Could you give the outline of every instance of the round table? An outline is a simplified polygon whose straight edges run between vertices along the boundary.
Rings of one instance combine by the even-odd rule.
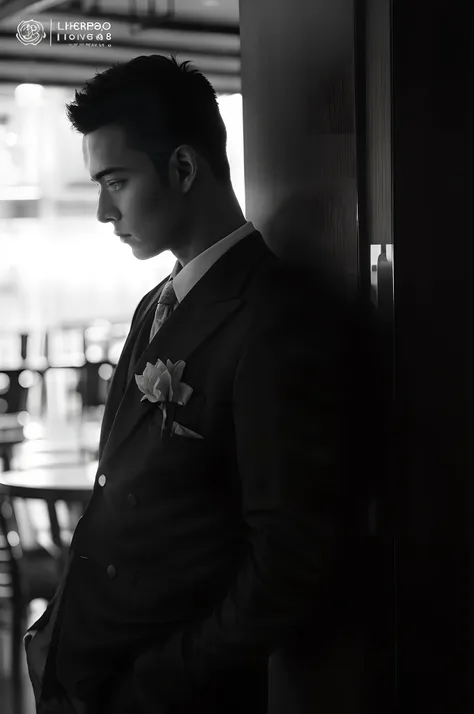
[[[61,501],[81,503],[83,506],[87,505],[91,495],[98,465],[98,461],[93,461],[83,464],[61,465],[30,469],[25,471],[0,472],[0,493],[12,498],[40,499],[45,501],[48,509],[52,540],[61,549],[64,559],[67,550],[62,540],[56,508],[56,502]]]
[[[12,497],[27,498],[36,498],[51,501],[63,500],[68,501],[88,501],[91,495],[98,465],[97,460],[82,464],[76,464],[54,465],[43,468],[34,468],[23,471],[10,471],[0,473],[0,491]]]

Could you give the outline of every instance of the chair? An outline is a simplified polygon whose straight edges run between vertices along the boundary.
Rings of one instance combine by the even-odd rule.
[[[30,382],[29,377],[29,371],[23,368],[13,369],[4,369],[0,368],[0,413],[18,413],[22,411],[26,411],[27,404],[28,390]]]
[[[83,415],[89,411],[95,411],[99,407],[105,405],[110,384],[113,373],[113,367],[109,364],[105,362],[97,363],[87,362],[82,368],[76,390],[80,395],[82,402],[82,413]]]
[[[0,495],[0,599],[6,600],[10,607],[12,628],[11,647],[11,658],[13,693],[13,714],[22,714],[22,706],[23,702],[21,676],[22,666],[22,639],[27,626],[28,607],[34,599],[51,600],[59,584],[61,575],[60,553],[54,554],[38,544],[28,547],[22,547],[17,520],[12,499],[5,495]]]
[[[47,403],[47,395],[45,377],[49,366],[47,356],[47,332],[40,330],[34,329],[26,333],[21,333],[21,357],[23,366],[32,372],[35,383],[40,383],[40,414],[45,414]]]
[[[114,367],[108,362],[108,354],[111,337],[112,325],[106,320],[94,320],[87,328],[84,333],[85,363],[82,369],[77,389],[82,399],[82,410],[83,414],[89,410],[93,410],[105,404]]]
[[[0,458],[3,463],[3,471],[10,471],[14,445],[24,442],[24,431],[23,426],[19,420],[19,415],[13,414],[0,414]]]
[[[44,375],[48,365],[45,350],[45,333],[38,330],[29,330],[31,331],[21,333],[9,331],[4,331],[0,332],[0,372],[8,373],[10,371],[21,373],[26,370],[29,375],[22,381],[28,381],[31,385],[36,382],[44,381]]]
[[[44,352],[47,362],[47,368],[44,383],[44,393],[42,403],[43,413],[47,408],[47,402],[49,390],[62,371],[61,381],[71,382],[67,385],[64,395],[68,406],[72,404],[77,387],[77,383],[81,374],[82,368],[85,363],[85,342],[84,338],[85,326],[82,322],[63,322],[49,328],[46,333]],[[67,413],[68,420],[70,415],[68,408]]]
[[[3,461],[4,470],[9,470],[13,451],[13,446],[23,441],[24,437],[22,424],[19,416],[21,412],[26,412],[28,394],[28,390],[31,383],[31,373],[26,369],[0,369],[0,457]]]
[[[76,389],[81,398],[81,412],[79,424],[79,444],[84,458],[96,459],[98,454],[100,430],[104,409],[114,369],[108,358],[112,329],[110,322],[103,320],[96,320],[87,327],[84,334],[86,362],[82,368]]]

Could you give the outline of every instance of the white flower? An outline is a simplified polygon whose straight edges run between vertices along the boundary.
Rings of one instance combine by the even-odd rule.
[[[183,360],[178,361],[174,364],[168,359],[165,365],[159,358],[155,366],[148,362],[142,375],[135,375],[135,379],[138,387],[144,395],[140,401],[148,400],[153,403],[162,402],[174,403],[184,406],[187,402],[194,391],[190,386],[180,381],[184,371],[186,364]]]

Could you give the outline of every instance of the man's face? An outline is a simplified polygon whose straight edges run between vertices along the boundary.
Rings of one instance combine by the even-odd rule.
[[[139,259],[147,259],[173,247],[178,230],[179,218],[183,208],[180,201],[180,192],[163,185],[155,168],[147,154],[129,147],[124,128],[114,125],[107,125],[84,136],[83,141],[83,153],[85,165],[91,177],[99,186],[98,220],[104,223],[111,222],[116,233],[126,234],[120,239],[130,245],[135,256]]]

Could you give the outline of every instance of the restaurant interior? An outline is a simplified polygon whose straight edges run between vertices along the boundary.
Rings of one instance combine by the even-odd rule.
[[[191,59],[214,83],[228,134],[228,153],[234,189],[244,211],[242,103],[238,73],[238,0],[222,2],[182,2],[132,7],[126,0],[116,3],[43,3],[30,9],[31,3],[2,3],[0,10],[0,40],[4,54],[0,63],[0,560],[0,714],[32,714],[35,710],[23,646],[24,630],[42,614],[60,579],[72,534],[90,496],[96,469],[101,421],[110,381],[128,333],[133,312],[141,297],[170,273],[176,259],[168,252],[148,261],[137,261],[108,225],[101,225],[96,218],[97,191],[83,166],[82,137],[70,128],[64,108],[84,81],[111,64],[143,54],[174,52],[179,60]],[[46,29],[67,21],[90,19],[112,23],[112,42],[109,48],[47,44],[24,47],[15,36],[15,27],[32,14]]]
[[[227,150],[235,193],[244,213],[273,247],[313,268],[328,256],[348,296],[361,298],[375,316],[377,358],[383,370],[368,386],[367,401],[378,420],[391,423],[386,442],[377,445],[367,424],[368,461],[379,447],[377,494],[366,514],[378,591],[359,646],[337,648],[343,659],[323,660],[315,639],[269,658],[270,714],[357,713],[400,711],[472,712],[473,579],[472,470],[472,3],[421,0],[417,3],[387,0],[51,0],[0,0],[0,714],[34,714],[35,706],[23,644],[25,629],[41,615],[60,582],[73,532],[89,500],[96,472],[101,424],[109,388],[139,300],[170,273],[176,259],[169,251],[145,262],[135,259],[129,247],[96,219],[97,192],[83,164],[82,139],[68,124],[64,108],[84,82],[116,63],[156,53],[191,61],[214,85],[228,135]],[[75,22],[105,25],[110,35],[89,43],[74,35]],[[380,393],[386,401],[380,410],[372,408]]]

